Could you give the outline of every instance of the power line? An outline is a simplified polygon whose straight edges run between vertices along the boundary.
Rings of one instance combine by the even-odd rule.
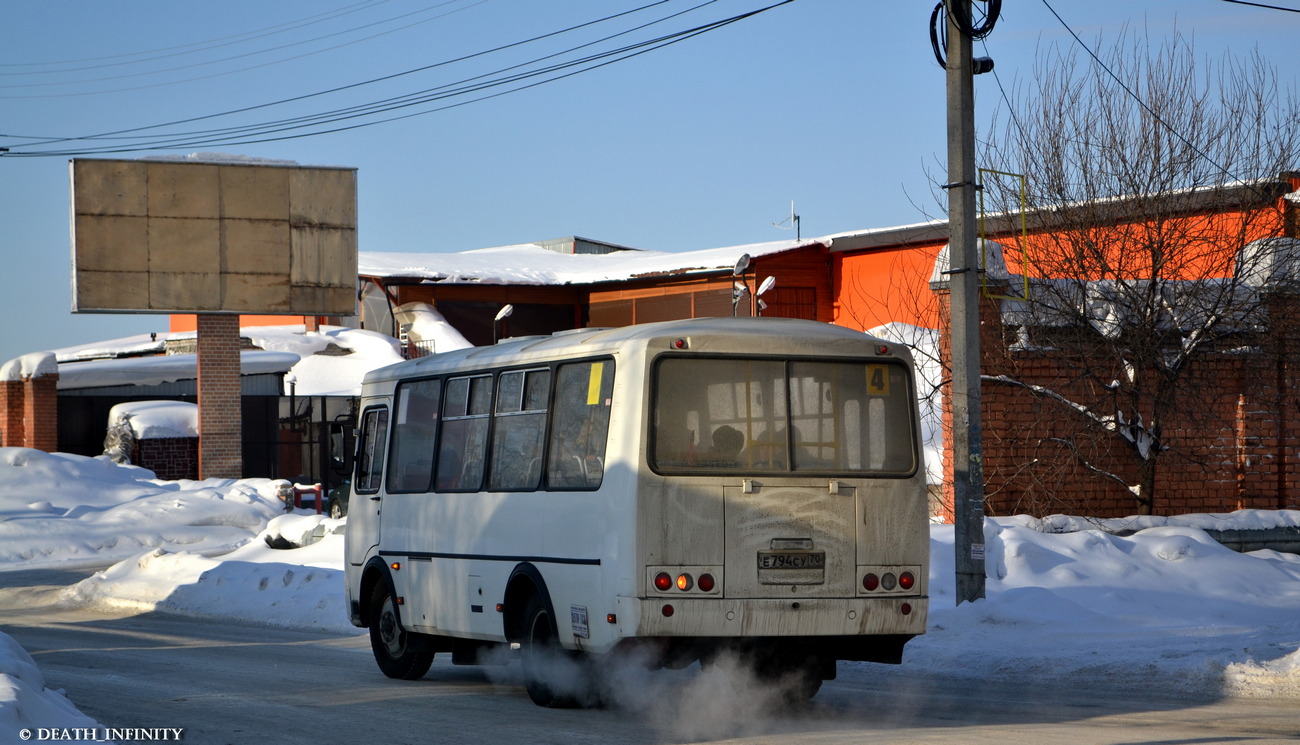
[[[446,110],[524,90],[560,80],[648,53],[755,16],[795,1],[781,0],[765,7],[636,43],[535,69],[519,72],[509,72],[667,20],[659,19],[599,40],[483,75],[396,98],[294,118],[198,132],[156,135],[152,140],[130,144],[70,149],[10,150],[9,157],[58,157],[200,147],[218,145],[226,146],[295,139],[356,129]],[[517,83],[524,83],[505,90],[428,109],[326,129],[314,129],[308,132],[295,131],[390,113],[413,107],[459,97]],[[155,129],[264,107],[268,104],[164,125],[155,125],[88,137],[59,138],[26,144],[28,148],[72,142],[103,140],[123,133]],[[717,0],[710,1],[667,17],[672,18]],[[502,72],[511,73],[486,80],[481,79]],[[300,96],[286,101],[300,100],[311,96]],[[594,21],[570,29],[591,25]],[[501,49],[525,43],[517,42]]]
[[[268,36],[299,28],[346,15],[373,5],[386,3],[390,0],[366,0],[339,9],[255,30],[213,39],[151,50],[96,57],[56,61],[17,63],[0,63],[0,69],[70,65],[84,65],[95,62],[105,62],[131,57],[152,56],[140,61],[147,61],[201,51],[236,43],[242,39]],[[43,72],[64,72],[98,68],[103,66],[90,65],[62,70],[52,70]]]
[[[242,144],[280,140],[348,130],[444,110],[522,90],[569,77],[681,41],[717,27],[710,24],[666,36],[530,71],[516,73],[483,82],[469,84],[446,90],[444,86],[434,90],[439,92],[414,98],[407,96],[375,104],[369,104],[291,119],[192,133],[180,133],[142,145],[128,147],[110,146],[89,150],[84,154],[99,152],[124,152],[154,149],[161,147],[193,147],[222,144]],[[606,61],[499,93],[428,110],[355,125],[291,136],[249,140],[244,137],[258,137],[400,110],[419,105],[448,99],[538,77],[602,60]],[[729,18],[723,25],[735,21]]]
[[[70,81],[0,85],[0,89],[43,88],[55,85],[64,86],[145,77],[214,65],[273,53],[347,35],[456,3],[461,0],[448,0],[435,6],[403,15],[361,25],[311,38],[207,61],[196,62],[165,69],[128,73],[115,73],[106,77],[86,78]],[[88,92],[58,93],[22,95],[0,95],[0,99],[64,98],[135,91],[182,84],[250,71],[336,50],[402,31],[458,13],[488,1],[479,0],[468,6],[454,9],[441,14],[331,46],[263,63],[201,76],[128,87],[102,88]],[[109,64],[95,69],[136,64],[132,61]],[[19,75],[28,73],[0,73],[0,75]]]
[[[1053,8],[1048,0],[1041,0],[1048,10],[1052,13],[1065,29],[1102,70],[1106,72],[1148,115],[1171,134],[1186,145],[1201,158],[1232,179],[1238,178],[1231,172],[1162,118],[1117,75],[1100,58],[1074,31]]]
[[[1221,0],[1224,2],[1251,6],[1282,11],[1289,12],[1300,13],[1300,9],[1295,8],[1291,8],[1273,5],[1255,2],[1249,2],[1246,0]]]
[[[650,8],[668,3],[673,0],[657,0],[639,7],[540,35],[454,58],[370,79],[264,103],[219,112],[160,123],[83,136],[37,136],[0,133],[1,136],[35,141],[27,143],[27,147],[64,142],[110,139],[135,132],[154,130],[225,117],[297,102],[385,82],[526,45],[643,11]],[[708,0],[703,6],[718,0]]]
[[[1015,109],[1000,79],[995,66],[991,71],[1002,100],[1006,107],[1013,124],[1019,132],[1022,140],[1027,139],[1026,131],[1022,125]],[[986,57],[988,56],[987,43],[981,40],[981,43],[984,48]]]

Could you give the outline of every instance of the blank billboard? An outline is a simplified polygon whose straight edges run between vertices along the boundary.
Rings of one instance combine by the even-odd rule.
[[[356,169],[217,162],[77,159],[72,161],[73,312],[232,313],[303,315],[351,315],[355,314],[357,271]]]

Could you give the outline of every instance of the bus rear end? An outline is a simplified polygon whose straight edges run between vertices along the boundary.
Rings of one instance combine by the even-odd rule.
[[[647,364],[649,418],[643,467],[638,487],[638,597],[624,599],[637,624],[629,643],[652,649],[660,665],[673,666],[735,654],[761,675],[793,681],[796,695],[813,695],[823,679],[833,678],[837,659],[899,663],[905,642],[925,630],[928,599],[928,499],[922,463],[912,366],[906,349],[832,326],[792,322],[784,336],[722,334],[667,340]]]

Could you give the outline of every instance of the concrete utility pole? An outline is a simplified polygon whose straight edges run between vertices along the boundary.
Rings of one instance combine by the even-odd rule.
[[[957,604],[985,597],[985,551],[983,527],[984,476],[982,466],[982,425],[981,420],[979,304],[981,262],[978,247],[976,202],[977,178],[974,156],[974,112],[972,38],[958,26],[954,16],[971,17],[971,0],[948,0],[946,57],[949,221],[950,225],[949,256],[951,299],[950,339],[951,343],[956,597]]]

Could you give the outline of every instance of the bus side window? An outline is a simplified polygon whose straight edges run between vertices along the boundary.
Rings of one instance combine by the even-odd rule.
[[[361,435],[357,450],[355,481],[355,491],[359,493],[373,493],[379,490],[387,433],[388,411],[385,407],[367,410],[362,420]]]
[[[434,484],[436,491],[476,491],[480,488],[484,471],[488,429],[491,413],[492,376],[488,375],[454,378],[447,381],[444,403],[442,434],[439,446]]]
[[[502,372],[499,382],[492,449],[492,462],[489,478],[489,490],[535,490],[539,484],[542,470],[541,457],[546,420],[546,410],[550,384],[550,369]]]
[[[395,408],[395,423],[388,480],[388,491],[398,493],[424,492],[428,490],[433,470],[433,451],[437,432],[440,390],[440,382],[436,380],[422,380],[401,385],[397,392]]]
[[[610,414],[614,365],[612,361],[605,360],[561,365],[557,368],[547,469],[547,485],[556,489],[589,489],[599,487],[603,477],[606,446]]]

